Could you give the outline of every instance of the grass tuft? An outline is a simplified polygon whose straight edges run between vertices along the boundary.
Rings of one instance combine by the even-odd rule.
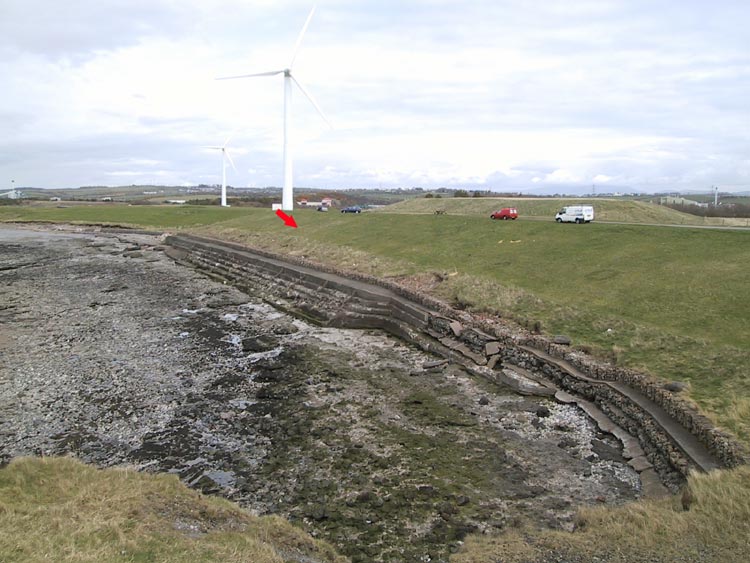
[[[474,563],[496,561],[515,563],[543,560],[561,561],[574,556],[576,561],[601,561],[611,563],[649,562],[653,563],[682,562],[726,563],[744,561],[750,551],[750,467],[741,467],[733,470],[691,475],[688,481],[688,491],[685,495],[639,502],[616,508],[600,507],[582,509],[578,514],[576,531],[571,533],[556,531],[514,530],[492,537],[475,536],[468,539],[463,550],[451,558],[452,563]]]
[[[147,561],[172,562],[230,562],[283,563],[290,560],[341,563],[347,561],[329,546],[312,538],[280,518],[254,517],[233,504],[220,499],[206,497],[183,486],[175,476],[142,474],[130,469],[97,470],[70,458],[17,458],[0,471],[0,561],[9,562],[62,561],[89,562],[124,562]]]

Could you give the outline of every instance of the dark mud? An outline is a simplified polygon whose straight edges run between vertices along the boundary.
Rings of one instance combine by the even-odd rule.
[[[17,235],[0,228],[0,461],[16,456],[70,454],[100,466],[132,464],[146,471],[176,473],[191,487],[229,498],[256,512],[281,514],[334,543],[354,561],[444,561],[468,533],[528,524],[570,529],[577,505],[624,502],[638,496],[638,476],[622,461],[616,441],[599,433],[575,407],[513,394],[381,333],[320,328],[288,316],[249,296],[171,263],[153,237]]]

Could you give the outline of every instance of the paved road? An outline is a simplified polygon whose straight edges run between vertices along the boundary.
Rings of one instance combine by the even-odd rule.
[[[629,225],[649,226],[656,227],[665,227],[688,228],[698,229],[719,230],[742,231],[746,231],[750,232],[750,226],[739,226],[717,225],[699,225],[677,224],[644,223],[632,223],[608,221],[598,221],[596,222],[606,224]]]
[[[750,223],[746,226],[714,225],[702,225],[680,224],[648,223],[625,222],[611,221],[595,220],[594,222],[598,224],[625,225],[638,226],[661,227],[691,228],[698,229],[719,230],[742,231],[750,232]],[[525,220],[551,222],[555,220],[548,217],[526,216],[522,216],[518,218]]]

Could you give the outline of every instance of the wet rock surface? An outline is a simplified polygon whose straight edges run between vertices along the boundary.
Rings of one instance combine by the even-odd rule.
[[[145,471],[177,473],[190,487],[229,498],[258,513],[279,513],[334,543],[354,561],[444,561],[468,533],[532,523],[539,526],[569,528],[577,505],[624,502],[639,495],[638,477],[623,461],[618,443],[598,431],[575,407],[512,393],[377,331],[356,331],[315,327],[281,313],[259,300],[175,264],[161,252],[157,237],[41,233],[0,229],[0,462],[22,455],[72,455],[100,466],[131,464]]]

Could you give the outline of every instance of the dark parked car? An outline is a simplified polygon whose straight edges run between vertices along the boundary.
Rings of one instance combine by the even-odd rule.
[[[349,206],[351,207],[346,207],[342,209],[341,208],[341,213],[361,213],[362,209],[358,206]]]

